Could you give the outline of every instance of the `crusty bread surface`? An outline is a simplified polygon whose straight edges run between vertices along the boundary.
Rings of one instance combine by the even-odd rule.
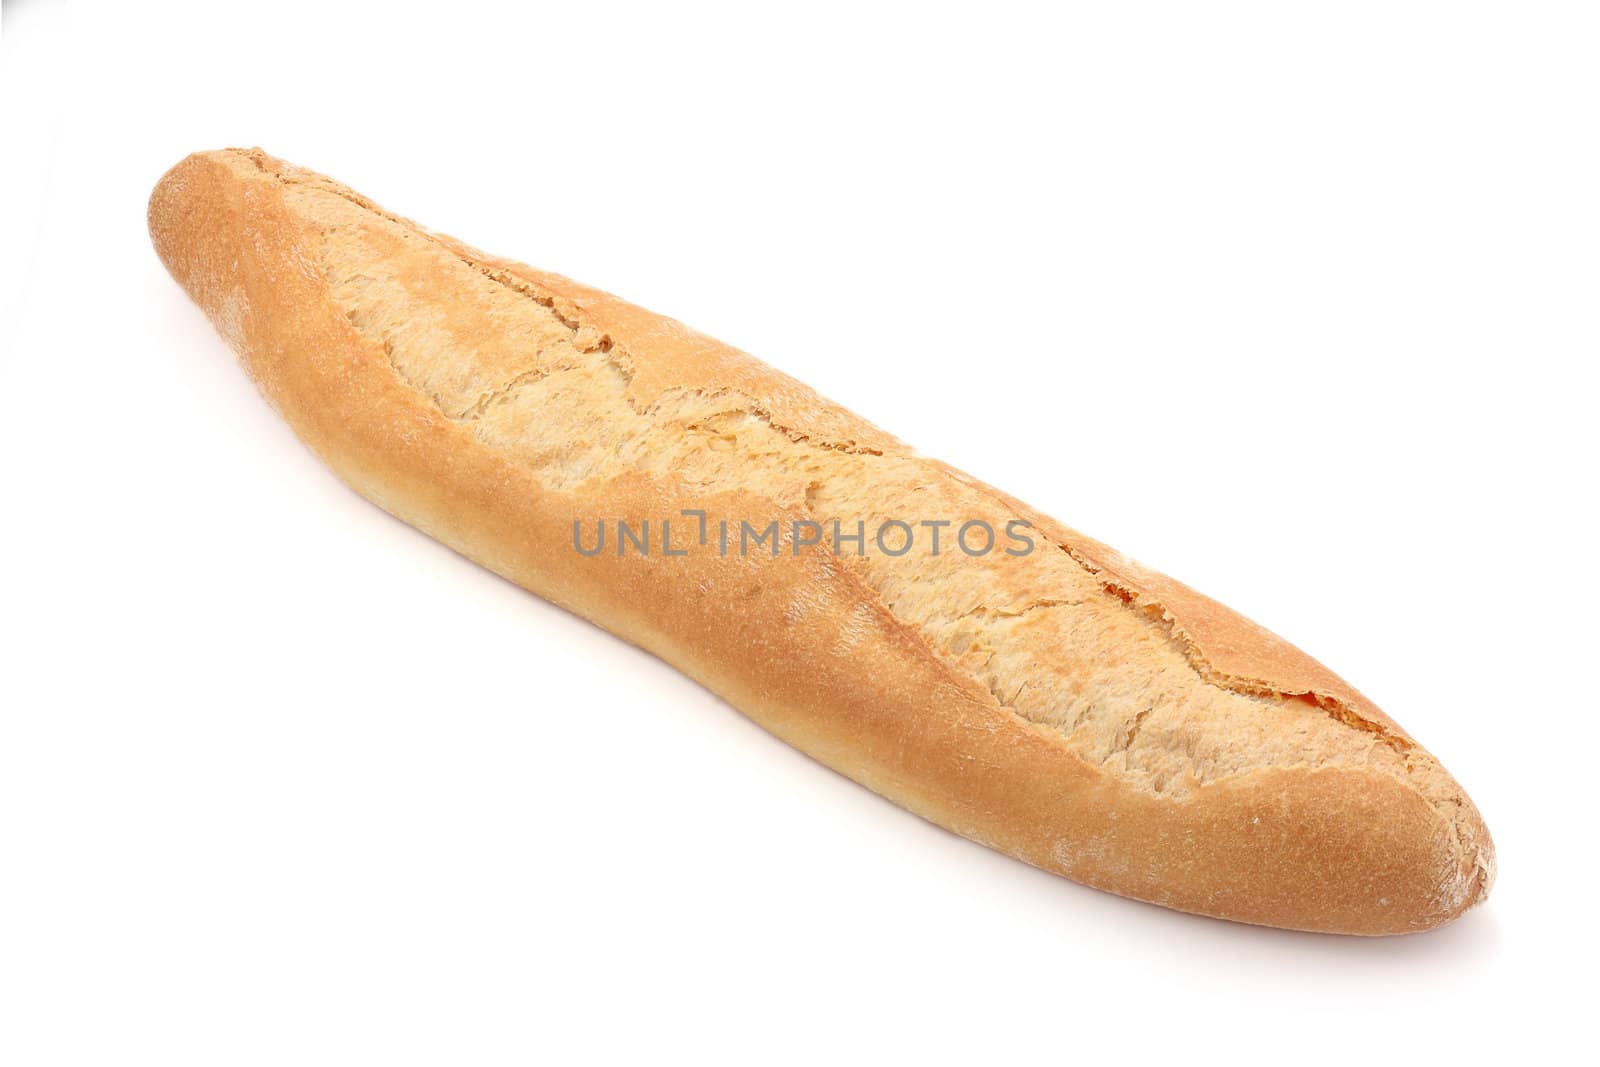
[[[1485,897],[1494,878],[1493,844],[1472,802],[1436,760],[1366,698],[1318,662],[1245,618],[906,445],[746,354],[602,292],[487,254],[388,213],[344,186],[251,149],[190,155],[163,177],[150,198],[149,227],[159,256],[235,350],[264,395],[317,454],[360,494],[477,562],[667,660],[803,751],[938,825],[1089,886],[1186,911],[1252,923],[1319,931],[1386,935],[1440,926]],[[887,521],[952,520],[943,550],[882,551],[872,536]],[[960,523],[977,520],[1030,539],[1031,552],[970,554],[949,543]],[[778,551],[718,551],[718,522],[780,529]],[[655,531],[654,551],[578,551],[618,522]],[[794,545],[796,529],[867,530],[864,546]],[[661,520],[688,550],[662,552]]]

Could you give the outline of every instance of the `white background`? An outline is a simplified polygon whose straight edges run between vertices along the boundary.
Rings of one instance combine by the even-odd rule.
[[[1592,4],[1456,3],[779,6],[105,3],[4,0],[3,90],[3,718],[0,722],[0,1060],[8,1064],[454,1063],[703,1060],[1052,1062],[1457,1060],[1572,1039],[1592,993],[1596,356],[1600,354],[1600,30]],[[143,207],[155,179],[189,150],[257,143],[465,240],[605,287],[752,351],[900,435],[1267,623],[1353,680],[1433,749],[1471,790],[1497,839],[1503,875],[1490,903],[1441,933],[1374,941],[1279,933],[1187,917],[1081,889],[941,832],[808,761],[661,664],[462,561],[344,490],[274,417],[149,249]]]

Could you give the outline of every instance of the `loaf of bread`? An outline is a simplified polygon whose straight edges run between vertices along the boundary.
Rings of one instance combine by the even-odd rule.
[[[1436,928],[1486,897],[1494,876],[1493,844],[1473,803],[1440,764],[1390,718],[1327,668],[1249,620],[908,446],[748,355],[604,293],[485,253],[389,213],[346,187],[251,149],[193,154],[164,175],[149,200],[149,228],[160,258],[237,352],[267,400],[342,479],[381,507],[491,570],[665,659],[801,750],[941,827],[1095,888],[1207,916],[1314,931],[1383,934]]]

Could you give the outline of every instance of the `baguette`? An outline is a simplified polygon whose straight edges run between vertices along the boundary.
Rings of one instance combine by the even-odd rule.
[[[1495,874],[1493,843],[1473,803],[1440,764],[1389,717],[1323,665],[1247,619],[908,446],[746,354],[597,290],[484,253],[391,214],[336,182],[250,149],[192,154],[161,178],[149,201],[149,229],[159,257],[234,349],[268,401],[339,476],[374,503],[491,570],[663,658],[802,751],[917,814],[968,838],[1089,886],[1204,916],[1313,931],[1384,935],[1439,927],[1486,897]]]

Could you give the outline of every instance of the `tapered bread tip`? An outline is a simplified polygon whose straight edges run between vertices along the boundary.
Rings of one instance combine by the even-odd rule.
[[[193,152],[172,166],[155,184],[147,202],[147,224],[152,243],[162,263],[191,296],[199,300],[194,283],[201,272],[217,273],[228,243],[235,238],[224,231],[239,221],[239,216],[224,212],[229,186],[217,168],[226,167],[231,156],[266,156],[260,149],[226,149]],[[209,315],[211,307],[202,303]],[[240,186],[233,191],[244,193]]]
[[[1442,854],[1439,876],[1438,921],[1422,927],[1430,928],[1447,924],[1488,900],[1497,878],[1497,860],[1495,846],[1489,830],[1475,804],[1452,776],[1429,755],[1423,752],[1421,758],[1431,764],[1431,773],[1437,774],[1443,783],[1434,794],[1433,809],[1445,825],[1444,836],[1449,845]]]
[[[202,170],[215,152],[201,152],[189,155],[170,168],[153,187],[147,205],[147,224],[153,247],[168,272],[208,315],[213,317],[213,307],[201,298],[209,294],[196,285],[197,271],[207,269],[198,250],[209,222],[200,212],[203,200],[199,186]]]
[[[163,174],[153,187],[147,203],[147,224],[154,247],[165,265],[172,271],[174,245],[181,232],[180,222],[195,205],[190,183],[196,171],[206,160],[220,155],[220,151],[205,151],[190,154],[176,163]]]

